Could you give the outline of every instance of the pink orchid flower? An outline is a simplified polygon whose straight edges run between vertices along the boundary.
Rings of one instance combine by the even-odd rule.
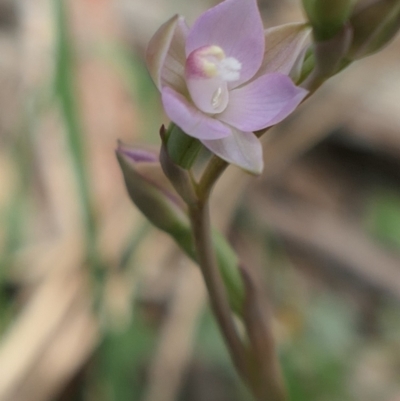
[[[182,16],[176,15],[160,27],[149,43],[146,59],[150,73],[162,96],[162,102],[167,116],[188,135],[197,138],[212,152],[221,158],[257,175],[263,169],[262,146],[253,132],[275,125],[292,113],[305,97],[307,91],[295,85],[288,75],[296,69],[296,63],[304,55],[305,43],[310,31],[304,24],[289,24],[264,31],[256,0],[226,0],[201,15],[190,30]]]

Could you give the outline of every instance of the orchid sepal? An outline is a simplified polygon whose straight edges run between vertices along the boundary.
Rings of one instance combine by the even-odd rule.
[[[301,70],[305,52],[309,47],[310,43],[311,29],[310,25],[306,23],[289,23],[267,29],[264,31],[265,39],[265,49],[263,62],[255,77],[271,73],[279,73],[291,76],[295,82],[298,75],[298,71]]]
[[[184,48],[184,43],[188,29],[184,19],[181,15],[176,14],[161,26],[153,36],[149,43],[146,53],[146,64],[151,77],[159,90],[161,91],[164,85],[170,86],[180,91],[185,91],[186,87],[183,77],[185,63]]]

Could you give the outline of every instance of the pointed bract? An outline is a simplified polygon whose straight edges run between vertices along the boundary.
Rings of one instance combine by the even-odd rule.
[[[177,192],[188,205],[195,202],[197,199],[195,191],[189,172],[178,165],[171,159],[168,153],[167,146],[165,131],[163,126],[160,131],[162,143],[160,154],[160,163],[165,175],[169,180],[172,184]]]

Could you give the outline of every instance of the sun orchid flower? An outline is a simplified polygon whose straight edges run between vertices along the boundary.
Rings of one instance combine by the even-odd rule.
[[[304,24],[289,24],[264,31],[256,0],[226,0],[201,15],[195,22],[192,28],[188,27],[183,16],[176,15],[160,27],[149,43],[146,59],[151,76],[161,93],[163,106],[168,117],[187,134],[198,139],[212,152],[226,161],[256,174],[262,172],[263,164],[261,144],[253,132],[275,125],[292,113],[307,94],[306,90],[296,86],[288,75],[296,69],[296,64],[304,54],[309,28]]]

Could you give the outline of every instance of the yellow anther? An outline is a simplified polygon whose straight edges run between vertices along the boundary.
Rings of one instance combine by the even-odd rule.
[[[213,46],[208,46],[201,49],[198,54],[202,57],[215,57],[218,61],[222,60],[226,57],[224,52],[222,48],[216,45],[211,45]]]
[[[225,53],[221,47],[214,45],[208,47],[209,51],[208,55],[216,57],[218,60],[222,60],[226,58]]]
[[[218,75],[218,70],[217,65],[213,62],[203,59],[201,60],[202,66],[202,71],[210,78],[215,76]]]

